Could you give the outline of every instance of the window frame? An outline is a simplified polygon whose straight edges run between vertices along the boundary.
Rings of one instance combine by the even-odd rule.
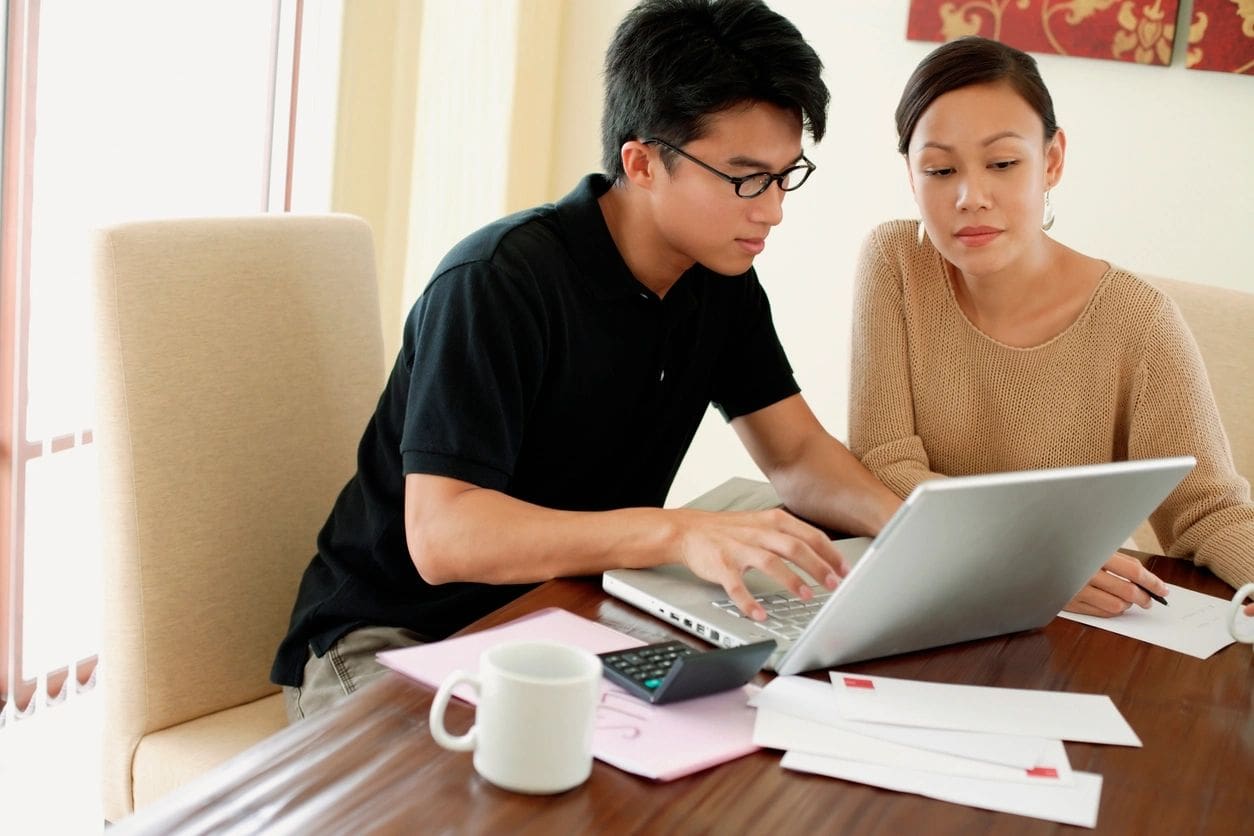
[[[41,0],[5,0],[0,5],[0,30],[3,34],[4,53],[0,66],[0,112],[3,118],[0,151],[0,729],[7,719],[32,712],[43,679],[48,701],[56,704],[65,694],[71,675],[80,689],[93,686],[98,659],[96,654],[27,679],[23,678],[23,614],[27,464],[35,459],[93,443],[93,432],[89,427],[41,441],[27,441],[31,269],[31,254],[39,23]],[[265,167],[259,197],[259,211],[291,211],[296,151],[296,129],[305,0],[273,0],[269,88],[269,117],[264,136]],[[325,5],[338,8],[338,0],[331,0]]]

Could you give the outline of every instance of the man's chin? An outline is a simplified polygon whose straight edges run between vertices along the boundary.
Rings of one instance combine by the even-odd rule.
[[[728,277],[734,277],[746,274],[754,265],[754,256],[726,257],[714,259],[697,260],[704,267],[711,272]]]

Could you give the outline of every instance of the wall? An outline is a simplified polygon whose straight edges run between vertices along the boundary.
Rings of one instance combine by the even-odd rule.
[[[1052,196],[1058,219],[1051,234],[1072,247],[1136,270],[1254,292],[1250,239],[1254,200],[1254,78],[1184,69],[1180,43],[1171,68],[1053,56],[1037,56],[1069,143],[1065,176]],[[828,428],[843,439],[846,425],[851,274],[858,247],[868,229],[883,218],[916,216],[896,142],[891,115],[904,82],[918,61],[936,45],[905,40],[907,0],[832,3],[827,0],[773,0],[771,6],[794,22],[823,58],[833,98],[827,139],[809,155],[820,167],[803,189],[788,197],[785,223],[775,231],[757,265],[772,301],[776,322],[808,401]],[[552,196],[563,194],[582,173],[599,168],[600,63],[616,22],[634,4],[628,0],[574,1],[565,9]],[[711,410],[672,489],[669,504],[680,504],[733,475],[759,475],[728,426]]]
[[[400,323],[410,222],[410,198],[418,80],[418,56],[422,33],[423,3],[419,0],[373,0],[367,3],[346,2],[342,27],[341,75],[332,201],[333,210],[362,216],[371,226],[375,248],[384,331],[386,367],[389,371],[400,342]]]
[[[341,87],[332,208],[364,217],[372,227],[377,255],[384,343],[389,369],[401,342],[401,327],[413,303],[448,250],[469,233],[507,213],[550,200],[561,32],[567,0],[366,0],[344,4]]]

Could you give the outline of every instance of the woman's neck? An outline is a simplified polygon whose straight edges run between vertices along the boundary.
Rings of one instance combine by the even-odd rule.
[[[1108,265],[1074,251],[1047,238],[1039,249],[1002,270],[988,275],[967,275],[946,261],[947,275],[957,303],[966,316],[979,330],[997,341],[1016,347],[1031,347],[1045,343],[1070,327],[1085,309]]]

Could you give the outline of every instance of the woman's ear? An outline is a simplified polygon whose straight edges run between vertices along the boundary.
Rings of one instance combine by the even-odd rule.
[[[907,172],[908,180],[912,194],[915,196],[917,202],[917,195],[914,177],[914,173],[909,160],[908,154],[903,154],[902,159],[905,165]]]
[[[1045,189],[1051,189],[1058,185],[1064,170],[1066,137],[1064,132],[1060,127],[1045,148]]]

